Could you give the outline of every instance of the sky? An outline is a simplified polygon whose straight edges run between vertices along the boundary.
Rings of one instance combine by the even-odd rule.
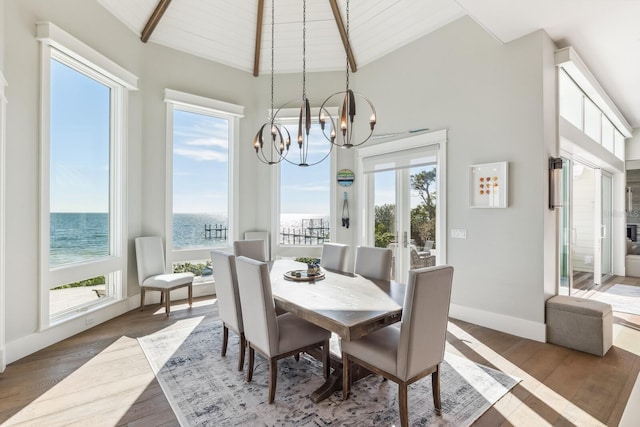
[[[51,212],[107,212],[109,201],[109,110],[110,88],[52,59],[51,76]],[[174,213],[228,213],[228,120],[176,109],[174,113],[173,158],[174,182],[173,182]],[[297,139],[297,124],[287,125],[292,138],[292,144],[285,161],[278,165],[281,171],[281,214],[330,215],[330,158],[305,168],[297,165],[300,161]],[[328,154],[331,146],[322,134],[318,124],[313,124],[309,139],[309,164],[317,162]],[[388,178],[376,179],[376,204],[394,203],[395,192],[393,174]],[[238,150],[254,150],[252,141],[239,141]],[[275,167],[261,164],[257,167]]]
[[[54,60],[51,61],[50,170],[50,212],[107,212],[109,201],[109,115],[110,89],[90,78]]]
[[[51,212],[107,212],[109,205],[109,140],[110,88],[56,61],[51,60],[51,109],[50,200]],[[228,213],[228,145],[229,127],[226,119],[175,109],[174,114],[173,159],[174,213]],[[282,212],[329,215],[329,179],[330,163],[328,159],[314,166],[300,167],[286,162],[282,162]],[[308,163],[314,163],[328,152],[330,144],[324,139],[317,124],[311,132]],[[293,162],[299,161],[297,144],[293,144],[287,158]],[[240,141],[238,149],[253,150],[253,141]],[[297,130],[291,124],[292,139],[296,140]],[[271,167],[260,163],[260,167]]]

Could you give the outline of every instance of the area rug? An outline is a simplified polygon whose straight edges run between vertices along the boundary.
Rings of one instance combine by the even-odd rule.
[[[602,293],[597,293],[589,298],[611,304],[614,311],[638,315],[640,315],[640,286],[634,286],[619,284],[615,284]]]
[[[309,394],[323,383],[321,364],[309,356],[303,355],[297,363],[293,357],[279,360],[275,404],[268,405],[268,363],[257,354],[252,383],[246,383],[244,373],[237,370],[238,354],[238,341],[230,338],[226,358],[220,356],[222,329],[219,321],[189,328],[158,332],[138,340],[181,426],[224,426],[247,425],[274,426],[384,426],[399,425],[397,385],[374,375],[357,381],[348,400],[342,401],[340,392],[317,404],[310,401]],[[430,375],[409,387],[409,415],[411,425],[468,426],[520,381],[496,370],[470,362],[466,359],[447,353],[441,371],[442,418],[434,414]]]

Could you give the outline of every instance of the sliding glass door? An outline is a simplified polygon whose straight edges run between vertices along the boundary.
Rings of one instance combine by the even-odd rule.
[[[560,213],[560,251],[560,293],[565,295],[588,290],[601,283],[611,275],[611,242],[610,233],[612,221],[612,177],[607,172],[575,159],[563,159],[563,207]]]

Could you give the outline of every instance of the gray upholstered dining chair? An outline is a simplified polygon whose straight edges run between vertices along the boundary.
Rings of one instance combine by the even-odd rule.
[[[323,243],[320,265],[323,267],[333,270],[340,271],[345,271],[346,269],[347,255],[349,247],[348,245],[335,243]]]
[[[324,377],[328,379],[330,367],[329,354],[330,350],[329,346],[330,332],[289,313],[276,316],[274,300],[272,294],[269,271],[266,263],[257,261],[246,257],[236,257],[236,263],[241,307],[245,331],[245,335],[249,349],[249,358],[247,376],[247,383],[252,380],[254,364],[254,351],[257,351],[269,360],[269,404],[273,403],[275,395],[277,380],[277,360],[309,350],[322,347]]]
[[[254,239],[250,240],[242,240],[234,241],[234,253],[236,257],[240,256],[244,256],[255,260],[262,261],[267,261],[266,257],[265,244],[264,240],[258,239]]]
[[[235,255],[218,250],[211,250],[212,266],[215,279],[215,286],[218,303],[219,315],[223,325],[223,340],[221,353],[222,357],[226,356],[228,341],[229,329],[236,333],[240,339],[239,357],[238,370],[242,370],[244,365],[246,343],[238,287],[236,270]]]
[[[431,373],[434,405],[437,416],[441,414],[440,381],[440,365],[444,357],[449,307],[452,286],[453,266],[439,266],[422,269],[410,270],[403,308],[401,323],[399,328],[391,326],[380,329],[353,341],[342,341],[343,377],[343,399],[347,399],[351,382],[350,371],[350,363],[355,363],[398,384],[400,417],[402,426],[408,426],[408,400],[407,391],[408,385]]]
[[[357,246],[356,249],[354,273],[371,279],[390,280],[391,276],[392,257],[393,253],[391,249],[387,248],[382,248],[362,246]]]
[[[192,286],[194,275],[191,273],[166,273],[166,269],[163,243],[160,237],[152,236],[150,237],[139,237],[135,239],[138,280],[141,290],[141,311],[144,310],[146,290],[153,290],[161,292],[161,304],[164,300],[166,317],[170,315],[170,291],[176,289],[183,287],[188,287],[188,301],[190,308],[192,305]]]

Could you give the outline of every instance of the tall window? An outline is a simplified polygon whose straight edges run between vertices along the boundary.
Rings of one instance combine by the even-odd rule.
[[[42,44],[42,104],[41,243],[41,281],[42,285],[41,328],[83,314],[91,308],[105,305],[122,298],[123,280],[127,258],[123,224],[124,220],[123,184],[125,180],[124,159],[127,90],[134,89],[137,78],[50,23],[38,24],[38,37]],[[66,45],[76,45],[81,51],[71,51]]]
[[[232,240],[233,210],[232,188],[234,180],[231,173],[235,170],[232,166],[234,138],[237,134],[238,119],[242,114],[242,107],[167,89],[164,96],[168,106],[168,142],[167,153],[171,166],[167,184],[170,207],[167,228],[168,263],[173,264],[174,271],[191,271],[205,281],[211,276],[209,249],[217,247],[227,247]]]
[[[297,145],[293,142],[287,158],[290,162],[285,160],[280,163],[280,208],[278,241],[280,245],[320,245],[324,242],[332,240],[330,225],[330,193],[331,155],[323,161],[315,165],[302,167],[289,162],[300,163]],[[307,163],[312,164],[326,156],[330,148],[330,144],[322,135],[318,124],[313,124],[310,135]],[[297,125],[292,124],[286,126],[294,141],[297,136]]]

